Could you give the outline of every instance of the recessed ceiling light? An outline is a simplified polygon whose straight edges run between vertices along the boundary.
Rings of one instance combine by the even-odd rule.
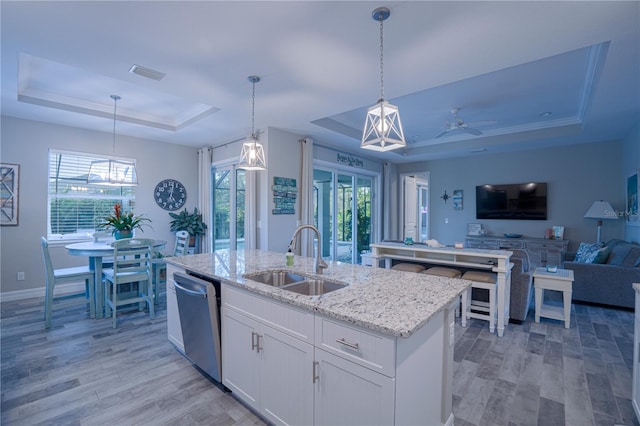
[[[129,69],[129,73],[135,74],[158,81],[165,77],[166,74],[155,70],[135,64]]]
[[[544,112],[543,112],[538,115],[542,117],[547,117],[551,115],[552,115],[552,113],[548,111]]]

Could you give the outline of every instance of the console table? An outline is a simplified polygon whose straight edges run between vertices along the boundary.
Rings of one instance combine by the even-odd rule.
[[[547,265],[561,267],[564,253],[568,249],[569,240],[556,240],[540,238],[531,238],[527,237],[517,238],[513,238],[486,236],[467,236],[465,240],[465,247],[469,248],[498,249],[521,249],[527,251],[531,265],[531,269],[535,269],[535,267],[546,267]]]
[[[391,268],[393,259],[413,262],[457,266],[469,269],[489,270],[497,274],[497,294],[498,304],[497,309],[498,313],[497,326],[498,336],[502,338],[505,327],[509,320],[511,269],[513,265],[510,261],[512,251],[502,250],[466,249],[456,249],[452,247],[433,248],[419,243],[411,245],[395,242],[384,242],[382,243],[371,244],[371,254],[363,255],[363,264],[368,264],[375,267],[379,266],[380,261],[384,260],[386,268]]]

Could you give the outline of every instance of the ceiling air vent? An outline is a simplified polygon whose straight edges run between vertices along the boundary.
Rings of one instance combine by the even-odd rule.
[[[135,74],[158,81],[165,77],[166,74],[155,70],[138,65],[134,64],[129,70],[129,73]]]

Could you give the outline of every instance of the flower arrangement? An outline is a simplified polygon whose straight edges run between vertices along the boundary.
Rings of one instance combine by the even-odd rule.
[[[113,214],[103,218],[103,222],[96,226],[97,229],[111,230],[113,234],[117,237],[116,233],[127,233],[131,234],[135,228],[142,230],[142,226],[151,226],[145,222],[152,222],[148,219],[141,215],[135,216],[133,212],[123,213],[121,204],[115,204]]]

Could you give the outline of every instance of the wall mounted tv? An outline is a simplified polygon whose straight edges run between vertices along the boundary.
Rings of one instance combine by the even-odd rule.
[[[477,219],[501,219],[524,220],[547,220],[547,183],[525,183],[518,184],[484,185],[476,186],[476,215]]]

